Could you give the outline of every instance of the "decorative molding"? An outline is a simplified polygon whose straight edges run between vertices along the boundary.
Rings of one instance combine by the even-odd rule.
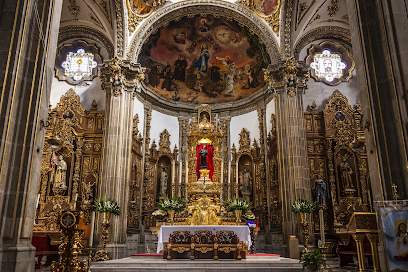
[[[253,1],[249,0],[241,0],[238,2],[254,12],[259,16],[262,18],[264,18],[266,22],[270,25],[272,29],[276,34],[278,37],[279,35],[279,29],[280,19],[279,17],[282,4],[282,0],[278,0],[277,7],[276,11],[272,14],[268,15],[266,15],[258,11]]]
[[[331,4],[328,7],[328,9],[330,17],[333,17],[339,9],[340,8],[338,4],[338,0],[331,0]]]
[[[112,58],[114,54],[114,47],[111,41],[101,32],[93,28],[85,26],[77,26],[71,25],[69,26],[61,27],[59,31],[58,44],[60,44],[68,40],[72,39],[76,39],[85,38],[94,40],[98,42],[105,47],[109,54],[108,58]]]
[[[68,7],[69,10],[73,16],[77,17],[80,11],[80,7],[76,5],[76,0],[69,0],[70,4]]]
[[[292,16],[293,4],[293,0],[288,0],[287,3],[286,7],[285,24],[285,55],[286,57],[290,57],[291,55],[291,28]]]
[[[294,47],[294,56],[298,59],[300,53],[303,48],[314,41],[319,39],[328,38],[340,40],[347,44],[347,45],[351,46],[351,39],[350,32],[348,29],[336,26],[322,26],[324,27],[319,27],[309,31],[300,38],[296,43]]]
[[[167,0],[157,1],[153,3],[153,7],[151,7],[149,12],[141,15],[134,12],[134,11],[131,7],[129,0],[126,0],[129,17],[128,18],[128,23],[129,33],[133,33],[140,22],[150,16],[155,10],[164,5],[167,3]]]
[[[116,29],[116,38],[117,36],[116,45],[116,55],[119,57],[123,57],[123,40],[124,42],[123,35],[123,24],[122,9],[123,11],[121,0],[115,0],[116,21],[117,24]]]

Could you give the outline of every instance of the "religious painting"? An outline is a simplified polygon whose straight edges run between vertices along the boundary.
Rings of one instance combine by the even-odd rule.
[[[145,85],[161,96],[170,100],[200,104],[209,104],[235,101],[247,97],[260,89],[265,85],[261,68],[266,68],[270,62],[270,58],[266,51],[265,45],[261,43],[258,36],[253,33],[245,26],[239,25],[236,21],[222,17],[208,15],[204,17],[198,15],[192,18],[184,17],[178,21],[171,21],[168,25],[161,27],[153,34],[149,38],[139,54],[138,61],[143,67],[147,67],[147,74],[145,78]]]
[[[129,4],[132,11],[138,15],[143,15],[148,14],[151,10],[156,1],[154,0],[129,0]]]
[[[406,201],[399,201],[399,203],[390,201],[386,201],[378,204],[381,217],[383,231],[385,240],[389,271],[394,272],[408,271],[408,235],[407,231],[408,219],[408,205]]]
[[[276,12],[279,7],[279,4],[280,0],[254,0],[254,7],[257,12],[264,16],[269,16]]]

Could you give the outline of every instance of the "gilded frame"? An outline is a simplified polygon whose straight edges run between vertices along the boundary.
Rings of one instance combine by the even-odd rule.
[[[239,3],[248,8],[254,12],[260,17],[264,19],[271,27],[273,31],[278,36],[279,36],[279,32],[280,20],[279,16],[282,5],[282,0],[276,0],[278,1],[277,8],[272,14],[268,15],[266,15],[258,11],[256,8],[253,0],[240,0]]]
[[[148,17],[157,9],[167,3],[167,0],[161,0],[159,5],[154,5],[147,14],[140,15],[136,13],[135,13],[131,7],[130,2],[130,0],[126,0],[128,12],[128,28],[130,33],[133,33],[140,22],[144,19]]]

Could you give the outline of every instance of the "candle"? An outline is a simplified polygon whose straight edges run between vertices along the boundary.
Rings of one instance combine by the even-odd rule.
[[[76,206],[78,197],[78,193],[76,193],[74,205],[74,210],[76,210]]]
[[[90,228],[91,226],[90,230],[89,243],[89,247],[92,247],[93,243],[93,235],[94,231],[95,217],[95,212],[92,212],[91,221]]]

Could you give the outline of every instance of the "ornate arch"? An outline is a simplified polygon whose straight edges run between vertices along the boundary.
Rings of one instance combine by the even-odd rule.
[[[301,51],[305,46],[317,40],[322,39],[332,39],[341,41],[350,46],[351,46],[351,37],[350,32],[348,29],[337,26],[324,26],[313,29],[302,36],[296,43],[294,47],[294,55],[297,60]]]
[[[91,39],[101,44],[107,51],[109,55],[109,59],[113,58],[114,54],[114,47],[110,39],[106,37],[103,33],[93,28],[85,26],[74,26],[72,25],[70,26],[61,27],[59,31],[58,44],[64,43],[66,41],[72,39],[80,39],[82,38]]]
[[[245,6],[224,1],[214,0],[210,3],[206,0],[192,0],[188,1],[183,1],[168,5],[158,10],[141,25],[135,33],[130,43],[126,53],[126,58],[136,62],[143,45],[151,34],[155,33],[159,27],[163,26],[174,20],[178,20],[185,16],[190,16],[200,14],[215,14],[233,19],[239,23],[247,26],[250,30],[254,32],[265,45],[268,53],[273,59],[271,62],[282,59],[282,55],[278,44],[272,30],[266,22],[252,11],[250,11]]]

